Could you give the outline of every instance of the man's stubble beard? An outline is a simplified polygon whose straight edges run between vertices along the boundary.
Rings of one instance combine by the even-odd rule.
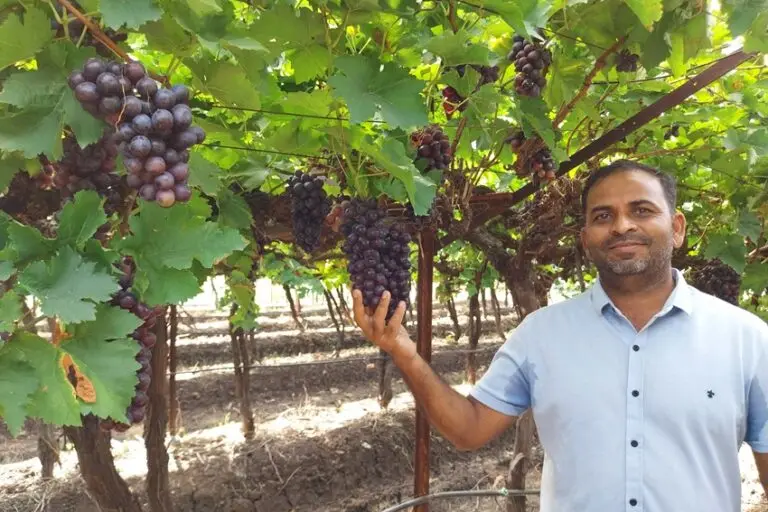
[[[620,277],[641,275],[656,276],[666,272],[671,265],[673,249],[672,240],[668,240],[664,246],[656,248],[655,250],[651,249],[646,257],[629,260],[612,260],[607,257],[602,258],[592,258],[600,276],[621,278]]]

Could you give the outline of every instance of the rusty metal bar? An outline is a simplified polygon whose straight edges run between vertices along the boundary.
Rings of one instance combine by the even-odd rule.
[[[417,350],[420,356],[427,362],[431,362],[432,324],[432,300],[433,266],[435,250],[435,233],[430,230],[425,230],[420,233],[419,243],[417,293]],[[418,406],[416,412],[416,436],[414,474],[414,495],[418,497],[429,494],[429,481],[430,427],[426,416]],[[429,512],[428,504],[424,503],[413,508],[417,512]]]
[[[616,127],[573,154],[568,160],[561,162],[556,175],[559,177],[590,159],[667,111],[677,106],[689,97],[734,69],[744,62],[754,57],[756,53],[745,53],[741,49],[720,60],[679,87],[645,108]],[[486,210],[473,216],[471,229],[484,224],[537,191],[539,187],[530,182],[524,186],[510,194],[505,192],[502,201],[494,201],[492,206]],[[438,245],[442,247],[451,243],[457,237],[450,235],[439,241]]]

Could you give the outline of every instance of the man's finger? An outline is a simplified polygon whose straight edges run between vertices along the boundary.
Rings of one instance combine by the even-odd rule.
[[[391,296],[390,292],[385,290],[381,297],[380,301],[378,305],[374,314],[373,324],[375,329],[384,328],[386,316],[389,306],[391,300]]]
[[[403,320],[406,309],[405,301],[400,301],[393,315],[388,322],[387,329],[391,335],[396,335],[399,331],[401,324]]]
[[[363,331],[366,337],[369,337],[370,324],[370,320],[368,316],[365,312],[365,308],[363,302],[362,293],[357,289],[352,291],[353,303],[353,315],[356,322]]]

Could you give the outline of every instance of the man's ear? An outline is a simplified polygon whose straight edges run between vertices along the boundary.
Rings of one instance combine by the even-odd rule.
[[[674,214],[672,219],[673,237],[673,244],[675,248],[680,248],[682,245],[685,237],[686,227],[686,219],[684,215],[681,211],[677,210]]]

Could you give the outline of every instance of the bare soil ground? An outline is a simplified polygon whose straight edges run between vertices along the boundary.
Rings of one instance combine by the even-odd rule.
[[[338,357],[333,354],[339,342],[329,318],[322,313],[306,310],[307,331],[299,333],[289,315],[266,314],[251,348],[261,356],[260,365],[252,370],[252,399],[257,431],[255,439],[245,442],[240,432],[239,409],[231,372],[213,369],[231,365],[229,338],[217,332],[226,332],[226,318],[210,313],[194,315],[195,323],[180,327],[178,380],[183,429],[176,438],[168,438],[172,489],[176,510],[185,512],[380,511],[412,496],[414,429],[413,399],[396,373],[394,383],[395,397],[385,411],[376,402],[378,374],[374,360],[379,354],[348,326],[343,349]],[[36,455],[36,426],[30,421],[24,433],[15,440],[0,432],[0,512],[97,512],[78,476],[77,458],[70,446],[65,447],[53,481],[41,483]],[[509,463],[514,433],[512,429],[490,445],[476,452],[459,452],[437,434],[431,437],[431,491],[500,488]],[[463,380],[467,354],[454,352],[466,347],[466,336],[453,343],[446,313],[437,310],[436,317],[433,365],[447,381],[465,393],[471,388]],[[113,437],[113,451],[118,469],[143,501],[146,455],[140,426]],[[503,499],[466,499],[434,501],[431,512],[503,511]],[[762,496],[749,455],[744,453],[744,512],[768,512],[768,508],[755,508]],[[489,315],[479,347],[489,349],[477,357],[481,375],[501,341]],[[504,328],[508,332],[516,325],[509,311],[505,311]],[[529,476],[527,487],[538,487],[538,469]],[[529,498],[529,511],[538,511],[537,497]],[[332,359],[333,364],[301,366],[305,363]]]

